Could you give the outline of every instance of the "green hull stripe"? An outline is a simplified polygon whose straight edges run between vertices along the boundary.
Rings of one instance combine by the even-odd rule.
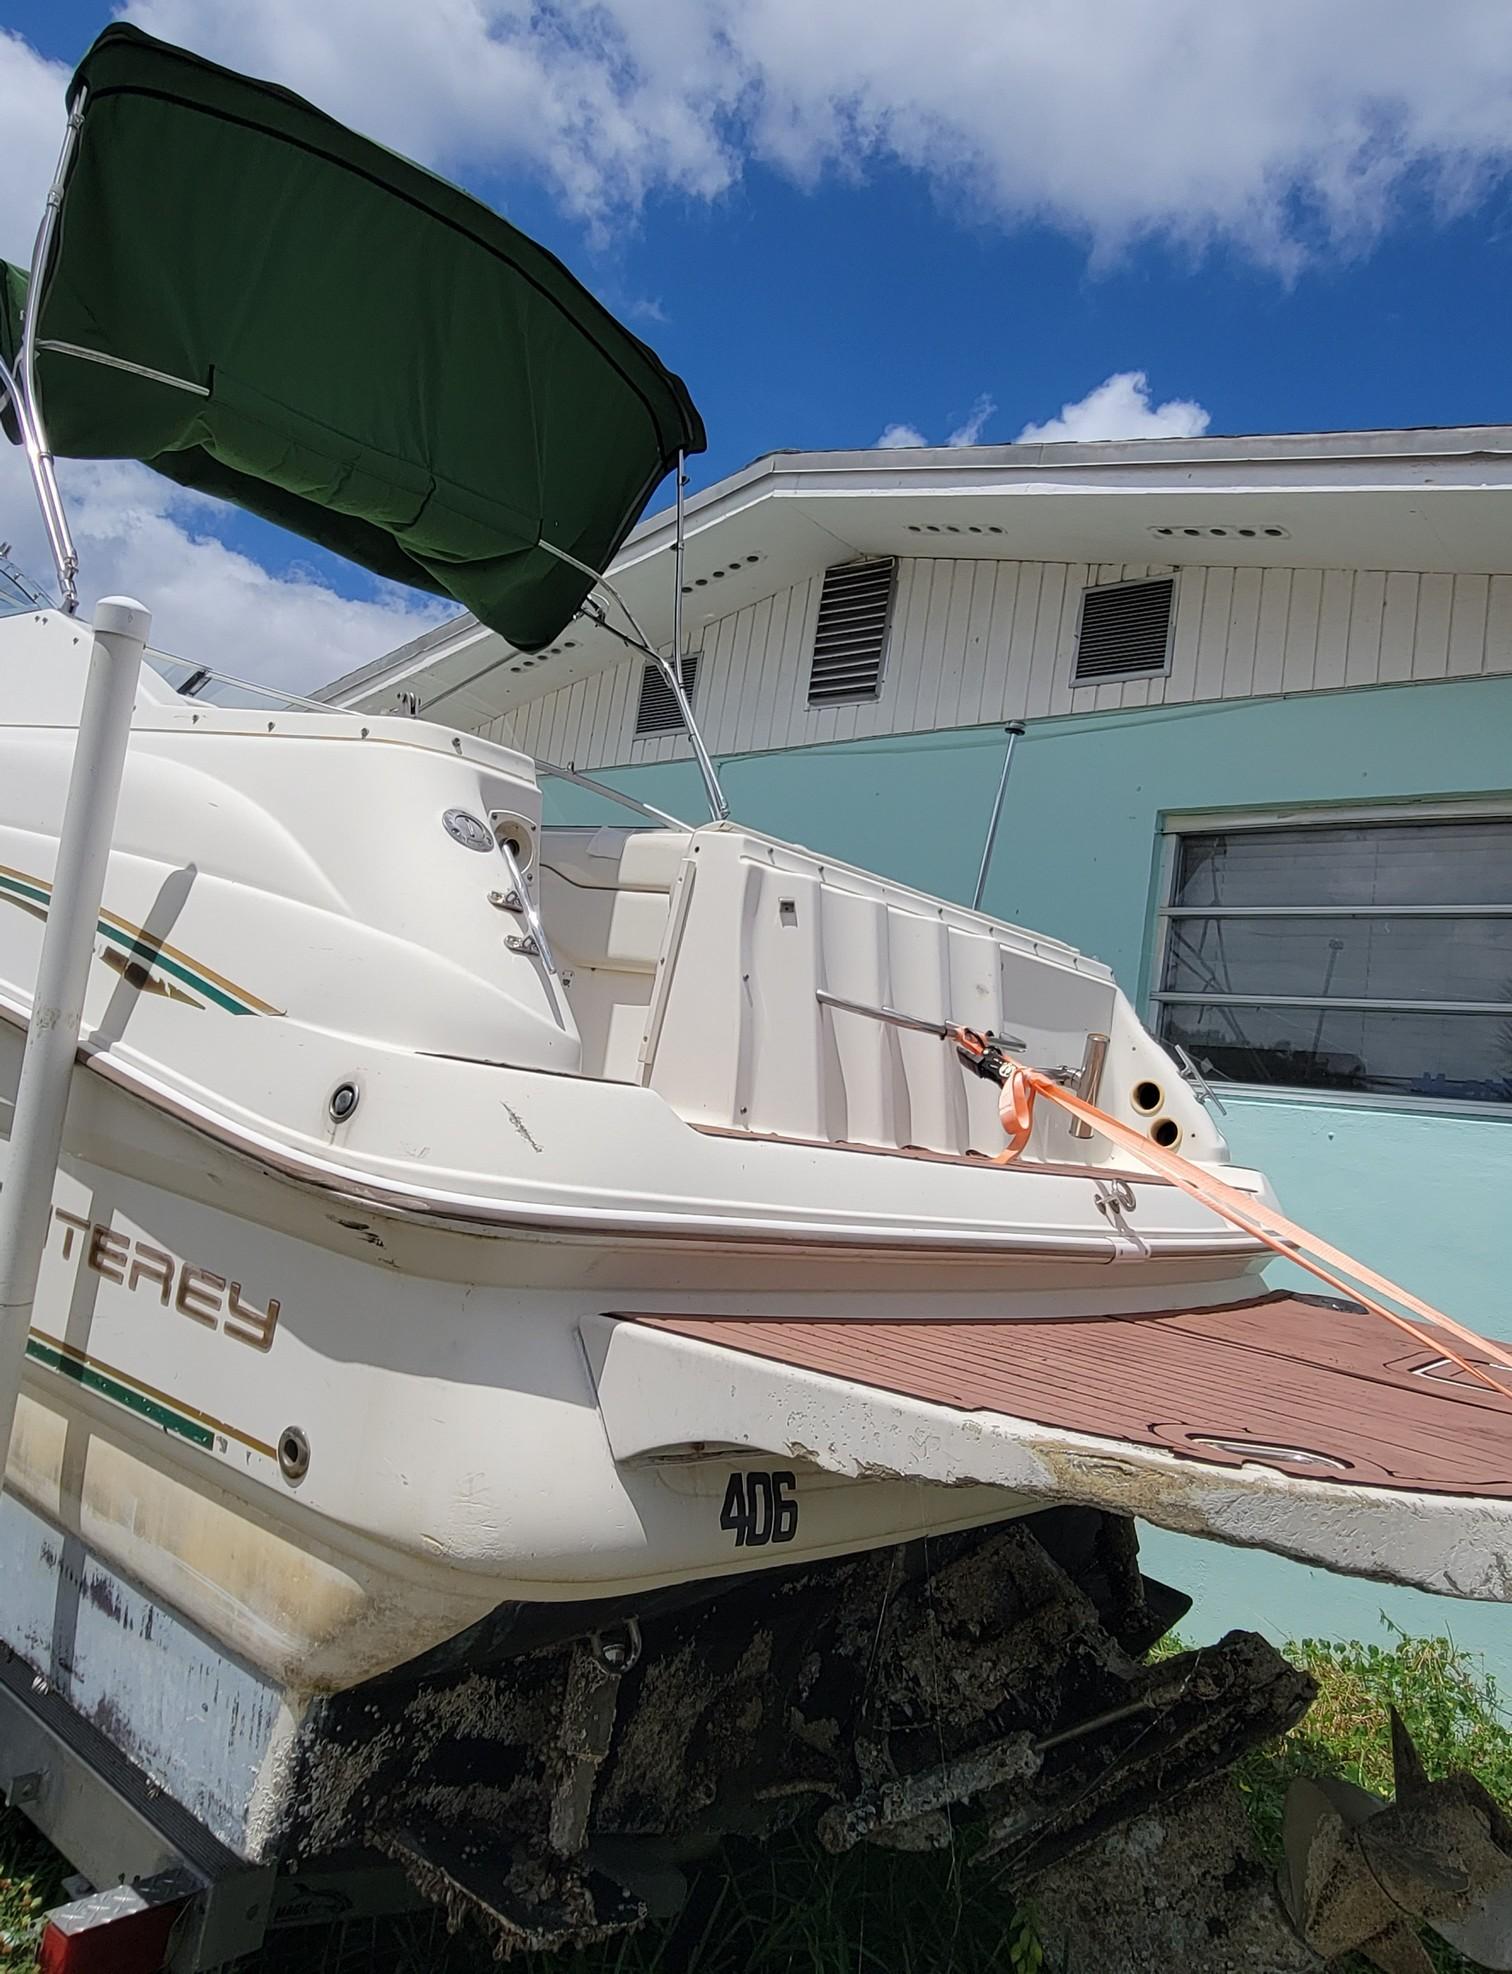
[[[166,1431],[177,1434],[201,1448],[213,1449],[214,1435],[207,1427],[178,1413],[168,1406],[135,1390],[84,1362],[62,1353],[33,1337],[27,1343],[28,1357],[91,1391],[114,1401]]]
[[[155,948],[120,932],[101,920],[98,929],[106,938],[143,964],[172,975],[230,1013],[237,1015],[250,1015],[255,1011],[242,1004],[202,977]]]
[[[50,894],[34,885],[21,882],[4,875],[0,875],[0,888],[13,893],[38,904],[45,910],[50,906]]]
[[[181,964],[154,946],[132,937],[101,919],[98,923],[98,932],[112,944],[143,964],[173,976],[228,1012],[237,1015],[252,1015],[258,1011],[242,1003],[192,969]],[[42,888],[0,874],[0,889],[39,906],[45,911],[50,907],[50,893]]]

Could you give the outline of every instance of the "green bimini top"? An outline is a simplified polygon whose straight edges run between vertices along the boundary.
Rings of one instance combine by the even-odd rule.
[[[69,103],[83,114],[37,312],[36,398],[56,455],[140,459],[183,486],[228,499],[387,578],[455,599],[522,650],[551,643],[584,600],[592,580],[540,546],[546,542],[602,573],[679,453],[703,450],[704,427],[683,384],[548,253],[466,193],[342,126],[300,98],[117,24],[103,31],[74,74]],[[0,352],[13,369],[23,277],[0,265]]]

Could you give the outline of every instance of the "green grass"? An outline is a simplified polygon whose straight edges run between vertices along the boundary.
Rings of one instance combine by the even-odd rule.
[[[1412,1638],[1390,1626],[1395,1641],[1389,1647],[1304,1640],[1285,1647],[1286,1656],[1312,1674],[1319,1686],[1318,1698],[1300,1724],[1276,1744],[1252,1752],[1235,1770],[1258,1840],[1272,1861],[1279,1861],[1281,1818],[1287,1784],[1295,1777],[1337,1773],[1384,1797],[1393,1792],[1387,1712],[1394,1705],[1415,1741],[1431,1778],[1461,1768],[1476,1776],[1503,1806],[1512,1806],[1512,1717],[1494,1682],[1446,1637]],[[1472,1965],[1429,1932],[1424,1941],[1440,1974],[1461,1974]],[[1352,1958],[1340,1964],[1341,1974],[1370,1974],[1364,1962]]]
[[[18,1813],[0,1809],[0,1970],[5,1974],[33,1974],[34,1951],[44,1912],[62,1899],[61,1882],[68,1872],[68,1867]]]
[[[945,1974],[1031,1974],[1040,1966],[1032,1934],[987,1876],[967,1870],[964,1855],[886,1853],[865,1847],[841,1859],[832,1858],[805,1836],[793,1832],[770,1846],[730,1849],[706,1872],[704,1888],[681,1923],[658,1931],[646,1930],[599,1949],[568,1956],[531,1956],[517,1964],[531,1974]],[[482,1957],[457,1967],[482,1969]]]
[[[1041,1959],[1031,1926],[986,1872],[972,1872],[962,1852],[912,1856],[862,1848],[838,1860],[796,1831],[765,1847],[732,1845],[703,1871],[688,1910],[676,1921],[573,1955],[524,1958],[512,1964],[522,1974],[948,1974],[1037,1974]],[[1261,1846],[1277,1859],[1284,1790],[1294,1776],[1335,1772],[1386,1795],[1391,1787],[1387,1708],[1395,1704],[1416,1740],[1432,1776],[1460,1766],[1472,1772],[1502,1801],[1512,1806],[1512,1722],[1492,1681],[1446,1638],[1414,1639],[1397,1633],[1387,1647],[1302,1641],[1285,1649],[1319,1681],[1319,1699],[1298,1729],[1246,1758],[1236,1772]],[[393,1925],[379,1955],[355,1936],[327,1949],[283,1950],[270,1974],[482,1974],[493,1965],[484,1948],[466,1933],[450,1941],[426,1920]],[[39,1916],[57,1898],[62,1866],[17,1818],[0,1812],[0,1974],[30,1974]],[[1468,1964],[1431,1939],[1430,1950],[1443,1974],[1457,1974]]]

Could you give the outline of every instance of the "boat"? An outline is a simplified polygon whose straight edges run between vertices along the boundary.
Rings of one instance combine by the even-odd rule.
[[[84,623],[54,456],[127,456],[299,531],[380,575],[452,597],[528,653],[587,611],[658,664],[696,739],[671,640],[646,639],[604,575],[652,493],[705,439],[687,389],[552,258],[473,200],[290,95],[113,24],[73,78],[69,140],[31,270],[6,270],[0,336],[7,428],[28,449],[57,561],[57,597],[0,576],[0,1317],[0,1434],[15,1403],[0,1511],[0,1693],[147,1802],[128,1867],[38,1784],[20,1798],[98,1883],[208,1854],[241,1888],[215,1939],[245,1945],[333,1860],[377,1856],[508,1948],[586,1940],[667,1907],[684,1861],[713,1836],[816,1813],[826,1843],[933,1844],[965,1806],[987,1815],[991,1852],[1024,1874],[1299,1716],[1308,1684],[1255,1637],[1148,1662],[1188,1600],[1140,1573],[1133,1520],[1463,1598],[1512,1598],[1512,1406],[1497,1351],[1340,1294],[1268,1287],[1278,1213],[1263,1175],[1233,1164],[1200,1082],[1149,1035],[1105,966],[1060,942],[846,865],[731,819],[705,750],[710,819],[685,822],[619,795],[616,821],[548,824],[542,764],[424,719],[201,691],[217,657],[154,654],[143,606],[112,598]]]

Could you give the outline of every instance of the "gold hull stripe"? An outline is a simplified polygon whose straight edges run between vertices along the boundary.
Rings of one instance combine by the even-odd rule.
[[[101,908],[98,927],[100,934],[144,966],[155,967],[201,992],[215,1004],[236,1015],[280,1015],[282,1011],[137,925]],[[0,864],[0,897],[9,897],[23,904],[48,909],[52,886],[45,880]]]
[[[28,1338],[27,1357],[86,1389],[110,1399],[160,1427],[209,1450],[219,1434],[273,1460],[276,1449],[234,1427],[80,1351],[65,1342],[33,1328]]]

